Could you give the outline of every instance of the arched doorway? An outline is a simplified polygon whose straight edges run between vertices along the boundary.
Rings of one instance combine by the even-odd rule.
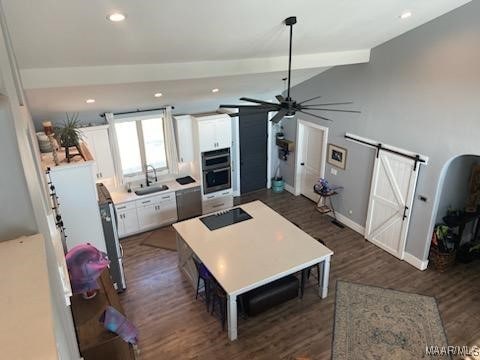
[[[458,245],[471,241],[480,240],[480,155],[465,154],[451,158],[444,166],[441,174],[435,212],[435,224],[447,224],[458,236]]]

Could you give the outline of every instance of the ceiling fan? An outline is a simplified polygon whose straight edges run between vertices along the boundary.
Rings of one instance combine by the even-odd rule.
[[[293,117],[297,111],[323,120],[332,121],[332,120],[324,116],[313,113],[309,111],[320,111],[341,112],[360,113],[360,111],[340,109],[335,109],[325,108],[325,106],[331,106],[352,104],[354,102],[334,102],[318,104],[310,104],[310,102],[321,97],[320,95],[300,102],[295,101],[290,96],[292,48],[293,26],[297,21],[296,16],[285,18],[285,25],[290,27],[289,55],[288,74],[288,82],[287,97],[280,95],[275,96],[279,103],[270,102],[244,97],[243,97],[238,100],[254,103],[259,105],[220,105],[219,108],[244,108],[254,110],[258,110],[258,113],[271,112],[275,111],[278,113],[271,118],[272,123],[277,123],[285,117]],[[234,117],[239,116],[239,113],[233,113],[229,116]]]

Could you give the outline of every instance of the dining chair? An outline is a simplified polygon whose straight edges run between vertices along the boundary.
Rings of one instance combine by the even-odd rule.
[[[198,273],[197,282],[196,295],[195,299],[197,299],[200,291],[200,282],[203,281],[203,287],[205,296],[205,300],[208,312],[210,307],[211,291],[213,277],[204,264],[194,257],[192,257],[193,260]]]
[[[320,264],[317,264],[305,269],[304,268],[301,272],[300,291],[300,298],[304,298],[303,297],[305,286],[305,282],[310,278],[311,270],[315,268],[315,269],[317,273],[317,279],[321,278],[320,277]],[[319,238],[315,237],[313,238],[325,246],[325,242]],[[293,222],[292,223],[297,227],[303,230],[297,223]]]
[[[222,327],[222,330],[225,330],[225,325],[227,313],[227,296],[224,290],[217,281],[213,277],[212,286],[212,304],[211,313],[213,316],[215,309],[215,305],[218,301],[220,312],[220,319]]]

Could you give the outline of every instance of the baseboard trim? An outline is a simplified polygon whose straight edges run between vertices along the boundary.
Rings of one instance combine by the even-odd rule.
[[[295,192],[295,191],[294,187],[288,184],[284,183],[284,189],[290,193],[294,195],[296,195]]]
[[[416,268],[423,271],[424,270],[426,270],[428,266],[428,260],[424,260],[424,261],[410,254],[405,252],[403,260],[405,261]]]
[[[335,212],[337,220],[351,229],[360,234],[363,235],[365,234],[365,227],[355,222],[341,213]],[[333,217],[333,213],[329,213],[328,215],[332,217]]]

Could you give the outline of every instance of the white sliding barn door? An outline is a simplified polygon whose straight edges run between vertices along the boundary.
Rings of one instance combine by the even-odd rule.
[[[383,249],[397,257],[403,260],[405,245],[409,223],[409,217],[414,197],[419,166],[417,165],[415,170],[415,160],[388,152],[383,150],[380,150],[374,166],[365,235],[366,239]]]

